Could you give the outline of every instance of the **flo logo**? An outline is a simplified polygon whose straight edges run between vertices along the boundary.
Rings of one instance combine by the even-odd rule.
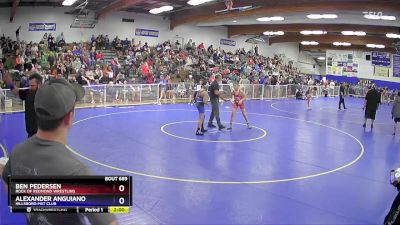
[[[365,12],[363,12],[364,16],[364,18],[368,19],[377,20],[387,20],[391,21],[396,20],[396,17],[394,16],[388,15],[384,15],[383,12],[369,11]]]

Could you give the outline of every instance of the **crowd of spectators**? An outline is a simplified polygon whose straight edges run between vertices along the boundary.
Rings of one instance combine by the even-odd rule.
[[[282,85],[292,84],[333,86],[338,85],[333,81],[324,81],[314,79],[310,76],[303,74],[295,67],[291,61],[286,62],[279,56],[267,57],[258,53],[258,46],[248,51],[242,48],[230,53],[213,45],[207,46],[203,43],[196,43],[191,40],[185,43],[167,41],[154,46],[139,41],[126,39],[122,40],[117,36],[111,40],[107,35],[92,36],[87,42],[79,43],[67,43],[63,33],[56,37],[46,33],[38,43],[20,41],[18,37],[16,41],[3,35],[0,39],[0,76],[4,75],[6,71],[13,71],[13,78],[20,81],[20,87],[27,86],[28,77],[32,74],[37,73],[43,76],[44,80],[54,77],[63,77],[72,82],[76,82],[82,85],[137,83],[149,84],[158,83],[167,85],[171,83],[195,83],[201,80],[211,82],[215,74],[223,74],[222,84],[237,83],[241,84]],[[112,55],[111,59],[106,59],[106,52]],[[1,88],[7,88],[3,82]]]
[[[271,58],[258,54],[257,48],[249,51],[240,48],[234,52],[227,52],[212,45],[206,48],[204,43],[197,44],[191,40],[184,44],[183,43],[166,41],[155,46],[150,46],[146,43],[129,39],[122,40],[117,36],[111,41],[107,35],[92,36],[86,43],[75,43],[67,44],[63,33],[57,37],[46,33],[39,43],[20,41],[14,41],[9,37],[1,36],[0,41],[0,74],[13,69],[15,78],[24,80],[33,73],[39,73],[46,79],[53,77],[64,77],[73,82],[77,82],[84,85],[88,83],[93,84],[126,83],[132,82],[152,84],[160,82],[161,79],[165,79],[169,82],[174,81],[178,82],[183,78],[193,77],[195,81],[202,79],[212,79],[212,74],[221,73],[224,78],[223,82],[237,82],[253,84],[265,84],[272,85],[301,83],[308,84],[310,79],[298,71],[291,62],[285,64],[281,58],[276,55]],[[115,53],[115,57],[110,60],[105,60],[104,51]]]

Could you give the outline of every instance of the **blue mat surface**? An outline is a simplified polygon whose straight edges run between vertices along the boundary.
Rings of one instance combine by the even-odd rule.
[[[237,112],[233,131],[209,130],[204,137],[197,137],[195,133],[196,121],[198,114],[194,106],[186,104],[84,109],[77,110],[76,122],[71,130],[68,141],[72,151],[99,175],[126,174],[133,176],[134,196],[134,206],[131,214],[120,217],[120,224],[381,224],[397,192],[389,183],[389,171],[400,166],[400,137],[392,137],[393,124],[390,113],[391,105],[381,105],[374,129],[362,128],[363,118],[362,99],[346,98],[347,110],[337,111],[338,98],[321,98],[312,100],[312,110],[307,110],[306,102],[300,100],[248,101],[246,105],[253,128],[248,130],[241,113]],[[0,115],[0,142],[9,154],[13,146],[25,140],[24,113]],[[23,215],[8,213],[6,192],[0,184],[0,225],[23,225],[25,220]],[[226,124],[229,120],[231,108],[229,104],[221,104],[221,117]],[[210,116],[207,110],[206,119]]]

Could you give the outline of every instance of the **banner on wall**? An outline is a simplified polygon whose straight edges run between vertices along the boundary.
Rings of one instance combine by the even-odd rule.
[[[391,58],[390,53],[380,52],[372,52],[372,64],[373,66],[382,67],[390,67],[391,65]]]
[[[29,23],[29,31],[56,31],[56,23]]]
[[[345,51],[327,50],[326,55],[326,74],[333,75],[355,76],[357,76],[358,72],[358,62],[354,58],[353,52]]]
[[[393,77],[400,77],[400,55],[393,55]]]
[[[349,63],[343,64],[342,69],[342,75],[349,76],[353,76],[357,74],[358,72],[358,64],[353,62],[354,63]]]
[[[389,68],[385,67],[380,67],[376,66],[375,68],[374,66],[374,76],[389,77]]]
[[[228,39],[220,39],[220,45],[232,46],[236,46],[236,41]]]
[[[154,37],[159,37],[159,32],[158,30],[154,30],[144,29],[136,28],[135,32],[135,36],[139,36]]]

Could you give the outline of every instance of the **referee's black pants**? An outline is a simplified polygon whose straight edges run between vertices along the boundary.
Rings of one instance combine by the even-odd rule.
[[[346,108],[344,98],[343,96],[340,96],[339,107],[340,110],[341,108],[342,103],[345,110]]]
[[[219,103],[219,99],[218,98],[212,99],[210,99],[212,110],[209,120],[209,121],[208,125],[212,125],[214,118],[216,118],[218,126],[221,127],[223,126],[220,119]]]

